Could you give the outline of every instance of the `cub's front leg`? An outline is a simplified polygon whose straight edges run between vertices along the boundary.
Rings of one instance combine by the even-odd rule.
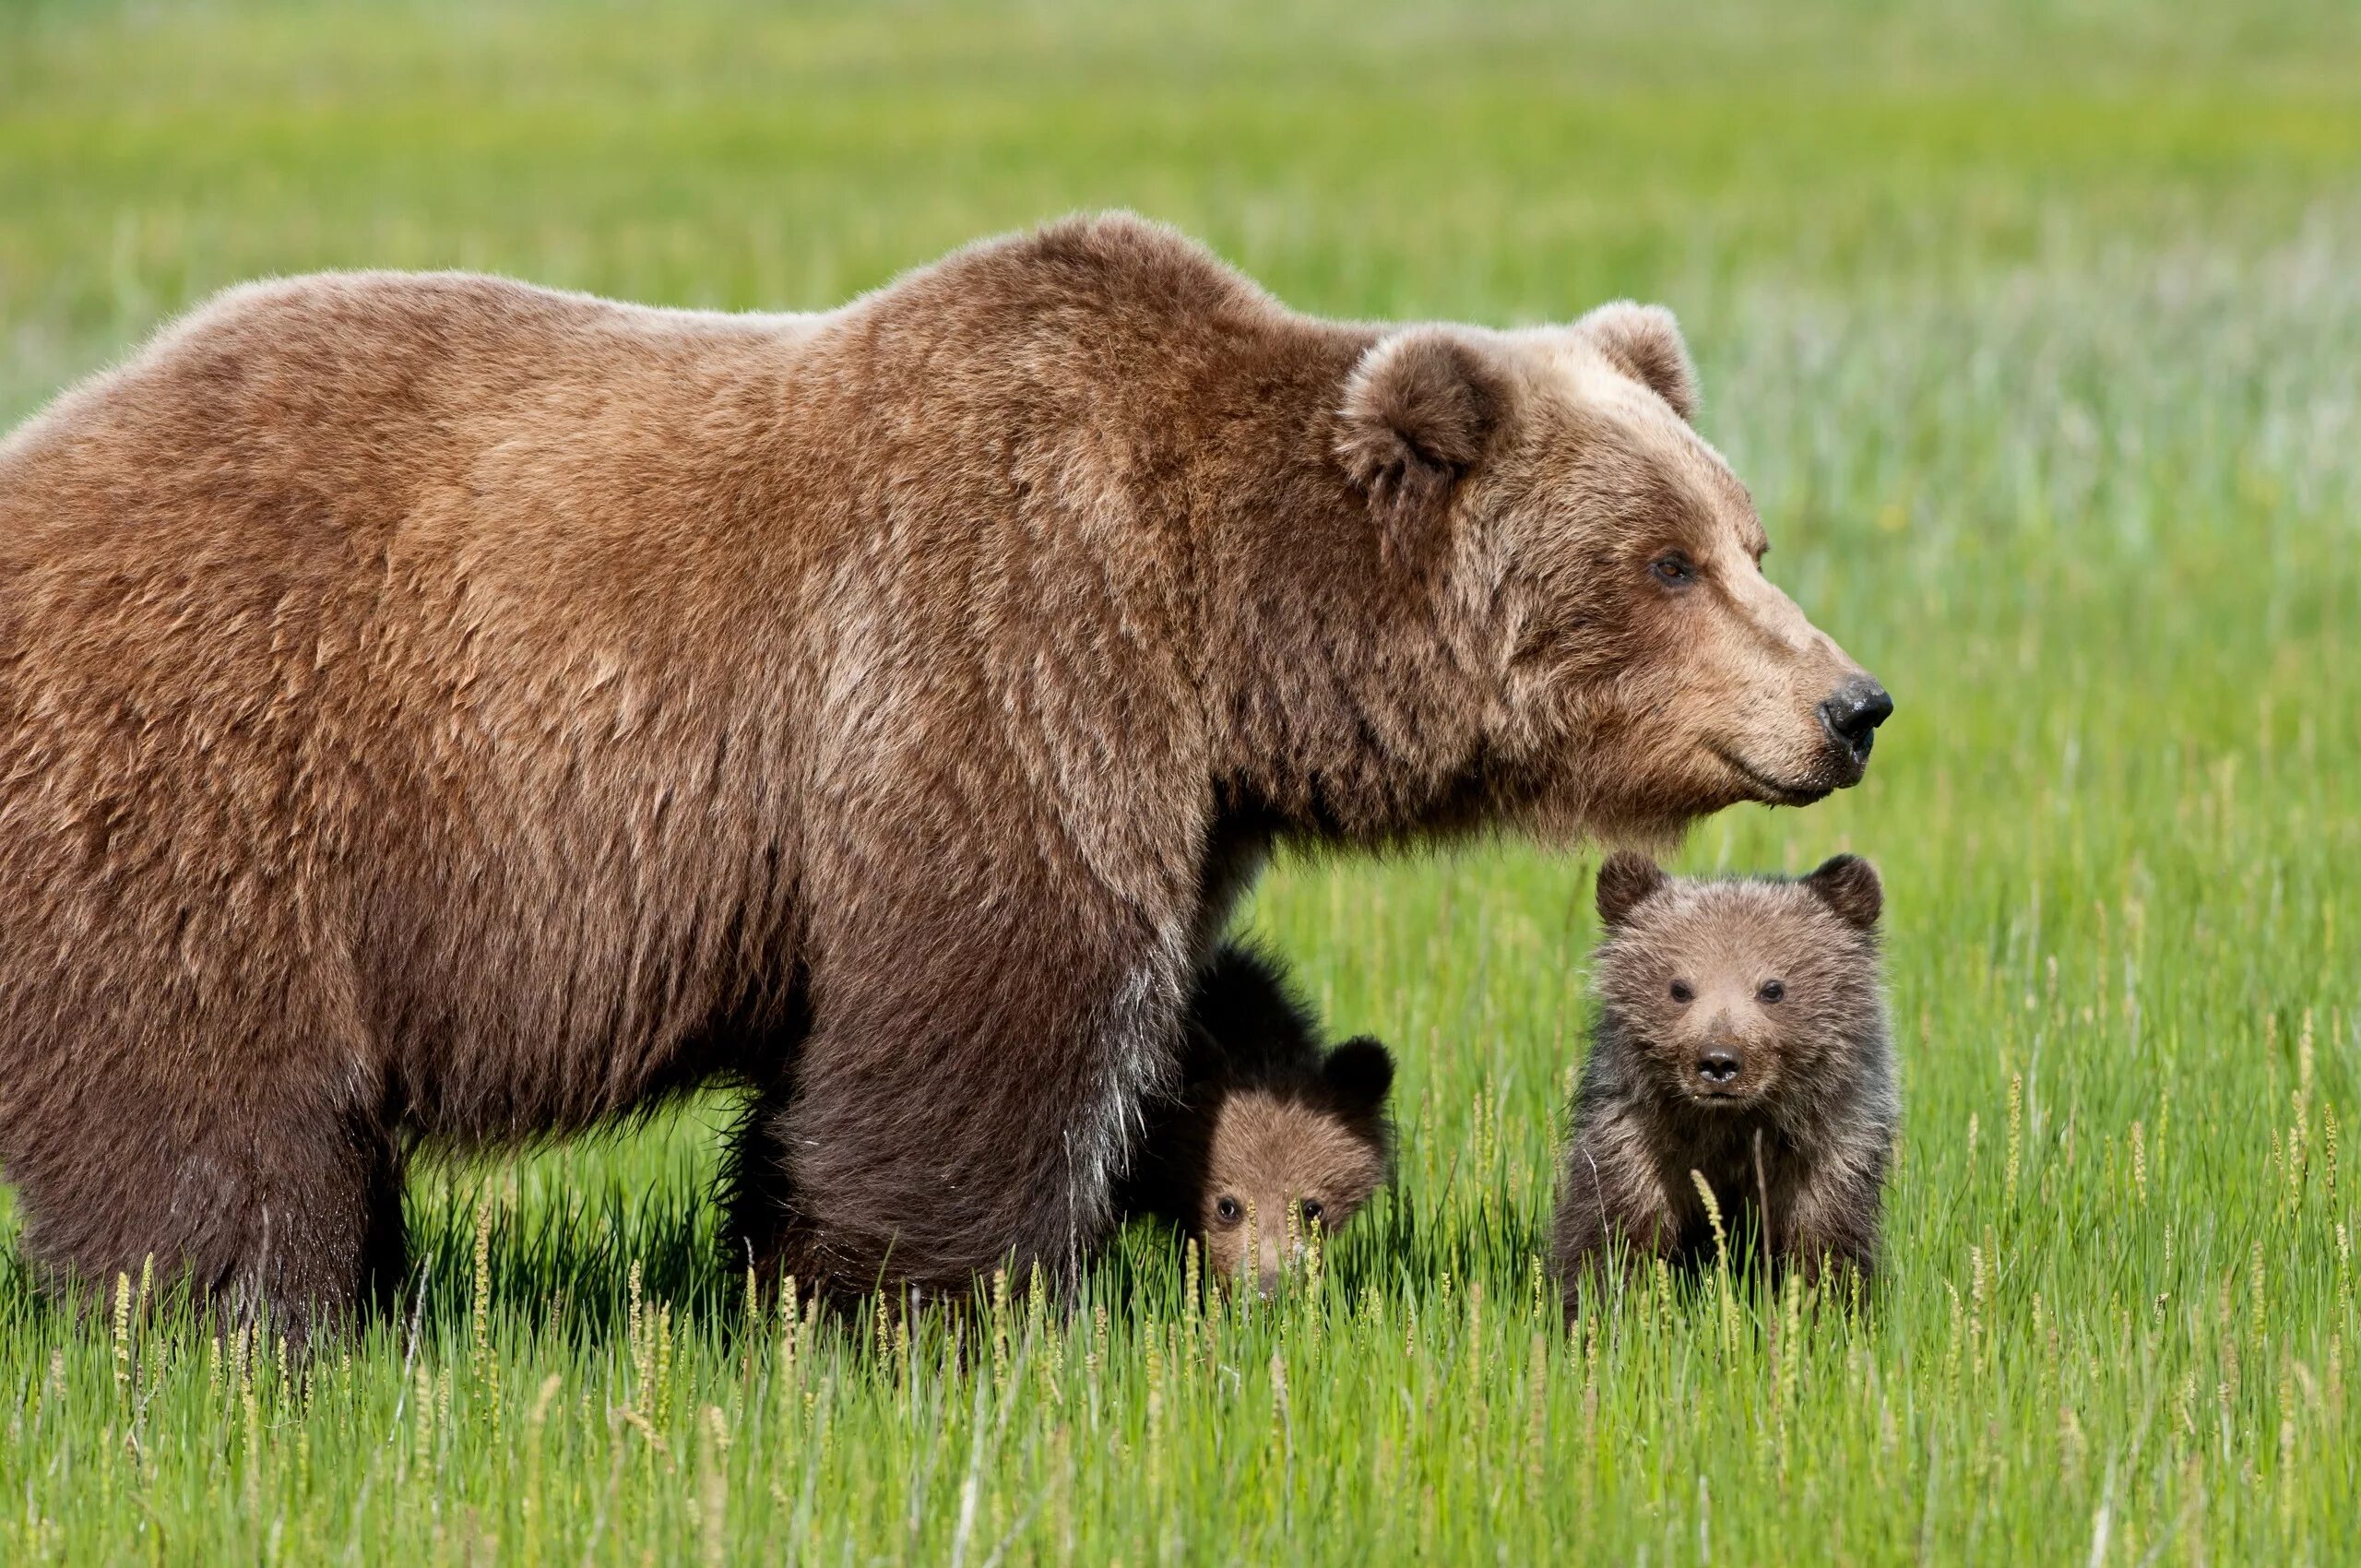
[[[1677,1246],[1681,1218],[1676,1199],[1664,1182],[1659,1167],[1625,1113],[1608,1109],[1583,1115],[1561,1165],[1553,1252],[1556,1270],[1572,1316],[1576,1290],[1584,1276],[1606,1277],[1618,1260],[1626,1277],[1654,1258],[1669,1255]]]
[[[1879,1265],[1884,1162],[1882,1154],[1825,1160],[1809,1171],[1793,1194],[1789,1214],[1779,1227],[1781,1263],[1798,1270],[1807,1283],[1840,1285],[1847,1273],[1857,1276],[1865,1289],[1874,1278]]]

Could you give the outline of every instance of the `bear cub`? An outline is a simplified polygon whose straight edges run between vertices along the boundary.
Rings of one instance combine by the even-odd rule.
[[[1271,958],[1235,942],[1219,948],[1198,977],[1187,1019],[1181,1087],[1176,1096],[1151,1103],[1145,1139],[1123,1201],[1127,1213],[1160,1216],[1196,1239],[1214,1274],[1231,1283],[1250,1282],[1268,1297],[1315,1223],[1329,1236],[1339,1230],[1391,1175],[1393,1139],[1385,1107],[1394,1068],[1383,1045],[1366,1036],[1323,1050],[1314,1018]]]
[[[1674,880],[1643,855],[1618,853],[1600,869],[1596,903],[1607,932],[1594,961],[1599,1018],[1573,1109],[1574,1132],[1560,1169],[1554,1253],[1570,1313],[1578,1278],[1622,1251],[1627,1266],[1655,1255],[1690,1265],[1712,1260],[1714,1237],[1696,1176],[1711,1185],[1737,1263],[1759,1255],[1811,1281],[1848,1269],[1867,1283],[1877,1265],[1882,1186],[1900,1111],[1877,951],[1882,887],[1869,861],[1841,854],[1801,879]]]

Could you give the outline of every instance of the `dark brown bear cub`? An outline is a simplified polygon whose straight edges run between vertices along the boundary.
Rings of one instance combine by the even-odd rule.
[[[1218,950],[1199,978],[1189,1009],[1184,1081],[1177,1098],[1152,1106],[1141,1159],[1126,1195],[1131,1212],[1161,1215],[1197,1239],[1213,1271],[1226,1280],[1252,1279],[1268,1296],[1314,1225],[1332,1235],[1359,1209],[1390,1172],[1392,1134],[1384,1108],[1394,1066],[1382,1044],[1365,1036],[1326,1051],[1311,1016],[1270,958],[1234,943]]]
[[[1733,1246],[1817,1277],[1834,1268],[1871,1276],[1877,1262],[1882,1183],[1898,1118],[1898,1098],[1880,986],[1877,931],[1883,898],[1875,869],[1859,858],[1838,855],[1801,880],[1675,881],[1643,855],[1614,855],[1600,872],[1596,899],[1607,934],[1594,963],[1600,1017],[1574,1109],[1575,1131],[1561,1170],[1554,1253],[1570,1303],[1578,1277],[1618,1254],[1696,1263],[1711,1256],[1714,1241],[1697,1176],[1711,1186]]]

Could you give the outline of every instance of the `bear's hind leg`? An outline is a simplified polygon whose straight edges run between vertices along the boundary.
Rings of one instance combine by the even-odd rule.
[[[208,1115],[151,1102],[114,1125],[140,1130],[102,1146],[21,1151],[10,1163],[25,1218],[24,1252],[54,1289],[89,1302],[106,1299],[120,1276],[136,1281],[149,1263],[162,1289],[184,1282],[226,1327],[263,1321],[296,1346],[350,1323],[361,1307],[392,1303],[407,1271],[399,1147],[384,1131],[349,1115],[307,1115],[281,1099],[271,1103],[269,1117]]]

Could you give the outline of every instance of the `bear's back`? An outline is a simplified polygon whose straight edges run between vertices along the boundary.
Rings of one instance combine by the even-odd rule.
[[[808,336],[822,318],[656,310],[467,274],[322,274],[233,288],[169,327],[123,365],[77,386],[0,445],[0,567],[93,550],[138,552],[142,540],[185,549],[235,537],[254,555],[301,551],[313,529],[366,531],[394,525],[433,484],[458,481],[499,445],[663,422],[667,409],[718,395]]]

